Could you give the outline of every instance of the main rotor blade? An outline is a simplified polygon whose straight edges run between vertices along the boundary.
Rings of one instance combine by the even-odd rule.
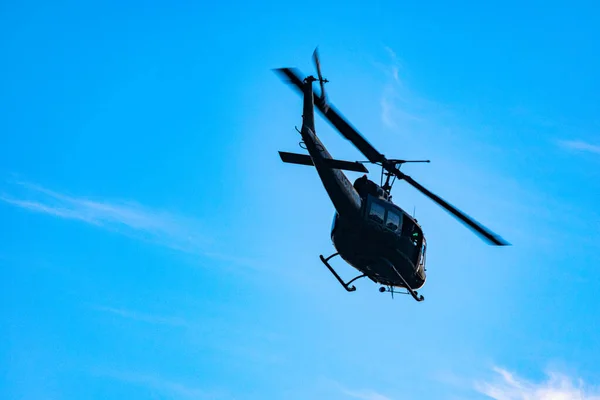
[[[321,97],[324,101],[325,99],[324,79],[321,72],[320,63],[318,51],[318,47],[314,49],[313,56],[313,61],[314,61],[318,76],[320,85],[321,93]]]
[[[398,170],[396,170],[396,176],[401,179],[403,179],[422,193],[431,199],[450,213],[489,242],[496,245],[502,246],[509,245],[509,243],[474,220],[453,206],[421,185],[409,176],[404,174]]]
[[[278,68],[273,70],[279,75],[281,79],[285,81],[287,77],[287,81],[295,86],[298,90],[300,94],[302,94],[303,86],[303,79],[299,77],[301,76],[298,70],[294,68]]]
[[[347,139],[352,142],[359,151],[365,155],[368,160],[374,163],[381,163],[383,168],[394,174],[399,178],[405,180],[414,187],[435,202],[489,242],[500,246],[509,245],[509,243],[457,209],[421,185],[409,176],[404,174],[390,164],[383,154],[379,153],[332,105],[326,105],[319,101],[318,97],[313,93],[315,105],[324,117]],[[274,70],[295,86],[301,95],[303,91],[303,81],[300,77],[299,71],[295,69],[283,68]]]
[[[332,104],[323,104],[315,94],[313,94],[315,106],[328,121],[347,139],[352,142],[357,149],[371,162],[375,163],[384,161],[385,157],[374,148],[337,110]],[[301,79],[297,70],[289,68],[282,68],[274,70],[284,77],[298,89],[302,95],[303,84]]]

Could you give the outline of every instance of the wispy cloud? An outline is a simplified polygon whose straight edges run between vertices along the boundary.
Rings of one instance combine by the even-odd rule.
[[[489,381],[481,381],[476,383],[474,388],[478,392],[496,400],[600,400],[600,391],[596,388],[586,388],[582,379],[577,379],[555,372],[548,372],[546,381],[539,382],[535,382],[519,377],[512,373],[502,368],[495,367],[496,378]]]
[[[385,45],[385,49],[392,61],[392,63],[390,66],[390,71],[394,81],[399,84],[401,83],[399,77],[399,69],[401,65],[399,61],[396,53],[390,48],[386,46]]]
[[[392,400],[391,398],[372,390],[352,391],[348,390],[344,390],[343,393],[352,398],[363,400]]]
[[[18,181],[12,183],[13,193],[0,192],[0,200],[16,207],[61,218],[79,221],[109,230],[136,237],[163,245],[174,249],[192,252],[197,252],[201,246],[207,244],[208,240],[198,234],[199,227],[197,222],[164,211],[152,209],[131,201],[115,201],[95,200],[67,195],[30,183]]]
[[[113,314],[120,317],[133,320],[153,324],[162,325],[179,326],[184,327],[190,325],[189,322],[182,318],[161,316],[153,314],[149,314],[125,309],[102,306],[93,306],[92,308],[97,311]]]
[[[217,392],[200,388],[184,383],[164,378],[155,374],[145,374],[124,372],[108,371],[97,372],[96,375],[103,376],[127,383],[143,386],[155,392],[157,392],[169,398],[176,399],[196,400],[213,399],[219,399],[230,398],[225,392]]]
[[[388,61],[382,65],[383,71],[387,78],[380,100],[381,114],[381,120],[383,125],[391,129],[401,128],[408,123],[422,121],[424,120],[416,110],[421,100],[417,99],[415,95],[409,92],[401,78],[401,73],[402,65],[396,53],[390,47],[385,47],[388,57]]]
[[[598,154],[600,154],[600,145],[598,145],[579,140],[559,140],[559,145],[567,149]]]
[[[363,400],[391,400],[393,399],[375,390],[371,389],[350,389],[338,381],[334,380],[327,379],[328,384],[331,388],[344,395],[350,398],[358,399]]]

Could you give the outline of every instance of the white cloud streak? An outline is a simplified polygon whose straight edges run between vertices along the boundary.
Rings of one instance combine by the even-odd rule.
[[[123,234],[140,238],[175,249],[194,253],[198,251],[202,245],[206,244],[207,240],[198,234],[198,224],[190,220],[162,211],[150,209],[134,202],[116,201],[100,201],[79,197],[75,197],[59,193],[40,186],[24,182],[14,182],[17,189],[21,192],[18,196],[0,192],[0,200],[10,205],[31,211],[65,219],[75,220]]]
[[[477,382],[474,387],[476,391],[487,396],[492,399],[499,400],[600,400],[600,391],[595,388],[586,388],[581,379],[574,379],[563,374],[552,372],[547,373],[547,380],[540,382],[533,382],[520,377],[502,368],[495,367],[496,378],[489,381]]]
[[[336,380],[330,380],[329,383],[337,392],[343,394],[349,398],[363,400],[391,400],[393,399],[375,390],[371,389],[350,389]]]
[[[190,325],[185,319],[173,317],[167,317],[133,311],[124,309],[102,306],[93,306],[94,310],[112,314],[124,318],[147,323],[160,325],[164,325],[186,327]]]
[[[384,72],[389,81],[384,86],[382,95],[380,99],[381,115],[381,121],[383,125],[390,129],[403,128],[407,123],[424,121],[414,110],[414,103],[420,103],[419,99],[409,93],[400,77],[400,71],[402,66],[395,52],[388,47],[384,47],[391,61],[383,66]]]
[[[567,149],[579,151],[583,152],[587,152],[596,154],[600,154],[600,145],[592,144],[584,141],[578,140],[559,140],[559,145]]]
[[[98,374],[117,380],[146,387],[155,392],[161,393],[169,398],[192,400],[217,399],[221,399],[230,397],[223,393],[218,393],[210,391],[179,382],[167,379],[154,374],[146,374],[110,371]]]
[[[352,398],[363,400],[392,400],[391,398],[372,390],[354,391],[344,390],[344,394]]]

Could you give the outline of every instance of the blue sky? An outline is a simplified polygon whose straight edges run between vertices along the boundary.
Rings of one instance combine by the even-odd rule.
[[[374,0],[367,7],[350,2],[264,3],[112,2],[4,2],[0,7],[0,170],[0,238],[1,354],[0,398],[13,399],[478,399],[600,399],[599,299],[600,153],[599,9],[591,2],[404,3]],[[351,295],[342,290],[317,258],[332,252],[329,234],[333,209],[313,169],[280,163],[277,150],[298,151],[301,99],[270,71],[288,65],[312,72],[311,52],[319,44],[330,100],[389,158],[431,158],[432,164],[406,166],[413,177],[513,243],[509,248],[491,248],[410,187],[397,183],[393,197],[403,206],[415,211],[428,239],[428,279],[422,304],[403,296],[392,300],[364,280]],[[364,157],[319,117],[316,129],[334,157],[353,160]],[[343,277],[351,277],[352,269],[334,260]]]

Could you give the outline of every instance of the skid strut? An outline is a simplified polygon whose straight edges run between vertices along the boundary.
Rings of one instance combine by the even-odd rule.
[[[396,273],[400,278],[409,292],[416,301],[420,302],[424,300],[424,296],[420,295],[410,287],[404,278],[397,270],[393,264],[388,260],[384,258],[381,259],[390,266]]]
[[[350,280],[349,282],[345,283],[342,279],[337,273],[330,265],[328,262],[330,259],[340,254],[338,253],[337,252],[326,258],[323,257],[323,255],[319,255],[321,260],[330,271],[336,278],[339,282],[348,292],[352,292],[356,290],[356,288],[354,285],[350,286],[351,283],[358,279],[366,276],[366,274],[363,274],[356,277]]]

